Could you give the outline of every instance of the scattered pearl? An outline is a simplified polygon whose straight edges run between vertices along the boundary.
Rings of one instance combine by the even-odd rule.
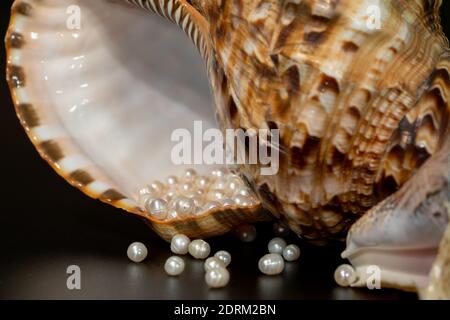
[[[281,237],[286,237],[289,235],[290,231],[289,227],[284,224],[284,223],[277,222],[273,224],[273,231],[276,236]]]
[[[293,261],[297,260],[300,256],[300,249],[297,245],[293,244],[290,244],[285,247],[282,253],[283,256],[285,260],[290,262]]]
[[[229,252],[222,250],[217,252],[216,252],[214,256],[215,257],[223,262],[224,266],[227,267],[231,262],[231,256]]]
[[[268,244],[268,250],[271,254],[272,253],[282,254],[285,247],[286,247],[286,243],[284,239],[277,237],[270,240],[270,242]]]
[[[183,255],[188,253],[189,243],[190,245],[190,240],[186,235],[182,234],[178,234],[174,236],[173,237],[171,241],[171,251],[176,254],[181,254]]]
[[[187,215],[193,212],[194,209],[194,205],[193,200],[183,196],[179,196],[181,197],[176,198],[174,202],[174,208],[178,215]]]
[[[169,176],[167,179],[167,184],[172,186],[177,184],[178,182],[178,178],[174,176]]]
[[[146,247],[143,243],[139,242],[135,242],[131,244],[130,244],[127,250],[127,255],[130,260],[137,263],[141,262],[147,257],[148,251]]]
[[[167,216],[167,203],[165,200],[161,199],[149,199],[149,201],[146,201],[145,207],[146,209],[150,214],[158,219],[162,220],[166,218]]]
[[[238,226],[235,231],[237,236],[241,241],[246,242],[253,242],[256,238],[256,227],[250,224],[243,224],[239,226]]]
[[[164,268],[167,274],[171,276],[177,276],[181,274],[184,271],[185,267],[185,263],[183,259],[177,256],[173,256],[169,258],[168,258],[165,263]]]
[[[259,270],[263,273],[267,275],[276,275],[282,273],[284,269],[284,261],[281,255],[279,254],[274,253],[270,253],[265,255],[260,259],[258,264]]]
[[[253,205],[253,201],[249,197],[240,195],[234,197],[235,204],[236,204],[240,206],[249,206]]]
[[[193,241],[189,244],[188,249],[189,252],[194,258],[199,259],[204,259],[208,257],[210,253],[210,246],[206,241],[199,239]]]
[[[220,288],[226,286],[228,283],[230,278],[229,271],[225,268],[217,268],[219,269],[214,269],[207,272],[206,271],[205,277],[205,281],[209,287],[214,288]]]
[[[186,179],[191,180],[192,180],[197,176],[197,172],[193,169],[188,169],[186,170],[184,175]]]
[[[207,258],[204,264],[204,268],[206,272],[207,272],[211,270],[221,268],[225,268],[225,266],[223,262],[219,259],[215,257],[210,257],[208,258]]]
[[[334,274],[334,278],[336,282],[339,286],[345,287],[349,286],[354,283],[357,279],[356,271],[354,269],[351,265],[347,264],[342,264],[344,265],[341,265],[336,269]]]

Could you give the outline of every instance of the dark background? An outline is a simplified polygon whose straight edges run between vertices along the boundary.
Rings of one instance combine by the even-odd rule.
[[[17,120],[2,71],[0,83],[0,157],[1,161],[0,186],[0,299],[415,299],[417,295],[393,290],[377,290],[341,288],[334,283],[333,274],[336,267],[343,262],[338,256],[344,247],[317,248],[306,245],[293,235],[289,242],[299,243],[303,254],[298,262],[288,263],[283,274],[275,277],[264,276],[257,270],[257,261],[266,251],[266,244],[272,236],[270,225],[260,225],[257,242],[244,244],[230,234],[210,241],[213,251],[225,249],[231,252],[233,260],[230,266],[231,280],[227,288],[211,290],[204,283],[203,263],[186,256],[187,270],[178,278],[167,277],[162,269],[165,259],[171,255],[168,244],[161,240],[140,220],[112,207],[91,199],[72,187],[62,179],[40,158]],[[151,251],[146,261],[140,264],[131,263],[126,256],[127,245],[135,241],[143,241]],[[69,265],[78,265],[81,269],[81,290],[69,291],[66,286],[67,277],[66,270]],[[8,23],[11,0],[1,0],[0,34],[3,39]],[[442,23],[448,25],[450,8],[449,1],[445,1],[442,13],[447,16]],[[0,69],[5,70],[3,41],[0,53]]]

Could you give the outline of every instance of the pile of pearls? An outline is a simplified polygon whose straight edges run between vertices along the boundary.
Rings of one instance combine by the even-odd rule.
[[[277,275],[283,272],[285,265],[285,260],[289,262],[294,261],[298,259],[300,255],[300,249],[297,245],[293,244],[287,245],[285,239],[277,237],[269,241],[268,245],[268,249],[269,253],[265,255],[259,260],[258,265],[259,270],[264,274],[269,275]]]
[[[244,185],[241,179],[224,168],[214,169],[208,176],[198,175],[194,169],[187,169],[182,177],[169,176],[164,184],[160,181],[155,181],[139,190],[139,202],[151,216],[159,220],[168,220],[182,217],[200,215],[215,208],[231,206],[251,206],[256,203],[255,199],[251,196],[249,189]]]

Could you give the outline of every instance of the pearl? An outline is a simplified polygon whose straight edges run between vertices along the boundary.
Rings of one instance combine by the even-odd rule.
[[[182,234],[178,234],[174,236],[173,236],[170,247],[172,252],[176,254],[181,254],[183,255],[188,253],[189,243],[190,245],[190,240],[186,235]]]
[[[219,190],[225,189],[227,185],[225,180],[223,179],[218,179],[217,181],[212,184],[211,188],[214,189],[221,189]]]
[[[205,205],[204,210],[207,211],[220,207],[222,205],[218,202],[216,201],[212,201],[210,202],[209,202]]]
[[[176,189],[170,188],[172,189],[167,190],[163,196],[164,199],[168,202],[172,201],[174,197],[176,197],[178,193]]]
[[[198,176],[195,181],[195,186],[200,189],[202,189],[206,188],[209,184],[210,182],[208,177],[200,176]]]
[[[188,182],[183,182],[185,183],[180,184],[178,188],[179,192],[183,194],[186,194],[192,191],[193,189],[192,183]]]
[[[283,256],[285,260],[290,262],[293,261],[297,260],[300,256],[300,249],[297,245],[293,244],[290,244],[285,247],[282,253]]]
[[[171,185],[172,186],[177,184],[178,182],[178,178],[174,176],[169,176],[166,181],[168,185]]]
[[[224,192],[220,190],[216,189],[214,190],[210,190],[207,195],[207,198],[210,200],[215,201],[222,200],[225,196]]]
[[[233,206],[235,205],[235,201],[231,199],[223,199],[221,202],[222,205],[225,206]]]
[[[151,201],[147,201],[145,206],[147,211],[152,215],[158,219],[162,220],[166,218],[167,216],[167,203],[165,200],[161,199],[148,199]]]
[[[290,229],[283,223],[281,223],[277,222],[273,224],[273,231],[276,236],[282,237],[286,237],[289,235],[290,231]]]
[[[253,242],[256,238],[256,227],[250,224],[242,224],[235,229],[236,234],[239,239],[244,242]]]
[[[188,249],[189,252],[194,258],[199,259],[204,259],[208,257],[210,253],[210,246],[206,241],[199,239],[193,241],[189,244]]]
[[[229,282],[230,277],[229,272],[226,268],[217,268],[219,269],[214,269],[207,272],[206,271],[205,277],[205,281],[208,286],[212,288],[220,288],[226,286]]]
[[[193,212],[194,208],[194,205],[193,200],[183,196],[180,196],[174,200],[174,208],[178,215],[187,215]]]
[[[276,275],[282,273],[284,269],[284,261],[281,255],[279,254],[274,253],[270,253],[265,255],[259,260],[258,267],[261,272],[267,275]]]
[[[159,181],[153,181],[148,187],[151,195],[155,196],[156,197],[160,197],[162,194],[165,188],[164,184],[163,184]]]
[[[212,175],[217,178],[220,178],[225,176],[226,174],[226,170],[221,168],[217,169],[212,171]]]
[[[227,184],[227,188],[234,193],[236,190],[240,190],[243,186],[241,179],[237,176],[236,175],[232,175],[228,180]]]
[[[251,196],[250,192],[247,188],[243,187],[240,188],[236,190],[234,195],[237,196],[249,197]]]
[[[217,252],[216,252],[214,256],[215,257],[222,261],[225,267],[227,267],[231,262],[231,256],[229,252],[222,250]]]
[[[186,179],[191,180],[192,180],[197,176],[197,172],[193,169],[188,169],[186,170],[184,175]]]
[[[148,251],[146,247],[143,243],[139,242],[135,242],[131,244],[130,244],[127,250],[127,255],[130,260],[137,263],[141,262],[147,257]]]
[[[204,268],[206,272],[210,271],[211,270],[221,268],[225,268],[225,266],[223,262],[217,258],[215,257],[210,257],[208,258],[207,258],[204,264]]]
[[[342,264],[344,265],[340,265],[335,271],[334,274],[334,278],[336,282],[339,286],[345,287],[349,286],[354,283],[357,279],[356,271],[354,269],[351,265],[347,264]]]
[[[172,256],[166,260],[164,267],[165,272],[169,275],[172,276],[177,276],[179,275],[183,272],[185,268],[185,264],[184,260],[180,257],[176,256]]]
[[[286,247],[286,243],[284,239],[277,237],[270,240],[270,242],[268,244],[268,250],[271,254],[272,253],[282,254],[285,247]]]
[[[144,197],[148,195],[150,195],[151,192],[150,191],[149,187],[147,186],[145,187],[144,187],[140,189],[139,190],[139,197]]]
[[[178,213],[174,208],[170,208],[172,209],[169,209],[166,219],[168,220],[175,219],[179,217]]]
[[[253,203],[252,199],[246,196],[239,195],[234,197],[235,204],[241,206],[249,206],[253,205]]]

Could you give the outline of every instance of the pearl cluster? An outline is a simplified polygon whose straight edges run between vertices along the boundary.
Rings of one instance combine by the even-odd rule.
[[[269,253],[265,255],[259,260],[258,265],[259,270],[263,273],[267,275],[276,275],[282,273],[284,269],[285,265],[285,260],[289,262],[294,261],[298,259],[300,255],[300,250],[298,246],[294,244],[287,245],[285,239],[278,237],[271,239],[268,245],[268,249]]]
[[[232,206],[253,206],[256,202],[249,190],[243,183],[239,177],[231,173],[226,169],[214,169],[208,176],[198,175],[194,169],[187,169],[182,177],[170,176],[166,179],[166,184],[159,181],[155,181],[139,190],[139,202],[151,216],[159,220],[170,220],[180,217],[200,215],[214,208]]]

